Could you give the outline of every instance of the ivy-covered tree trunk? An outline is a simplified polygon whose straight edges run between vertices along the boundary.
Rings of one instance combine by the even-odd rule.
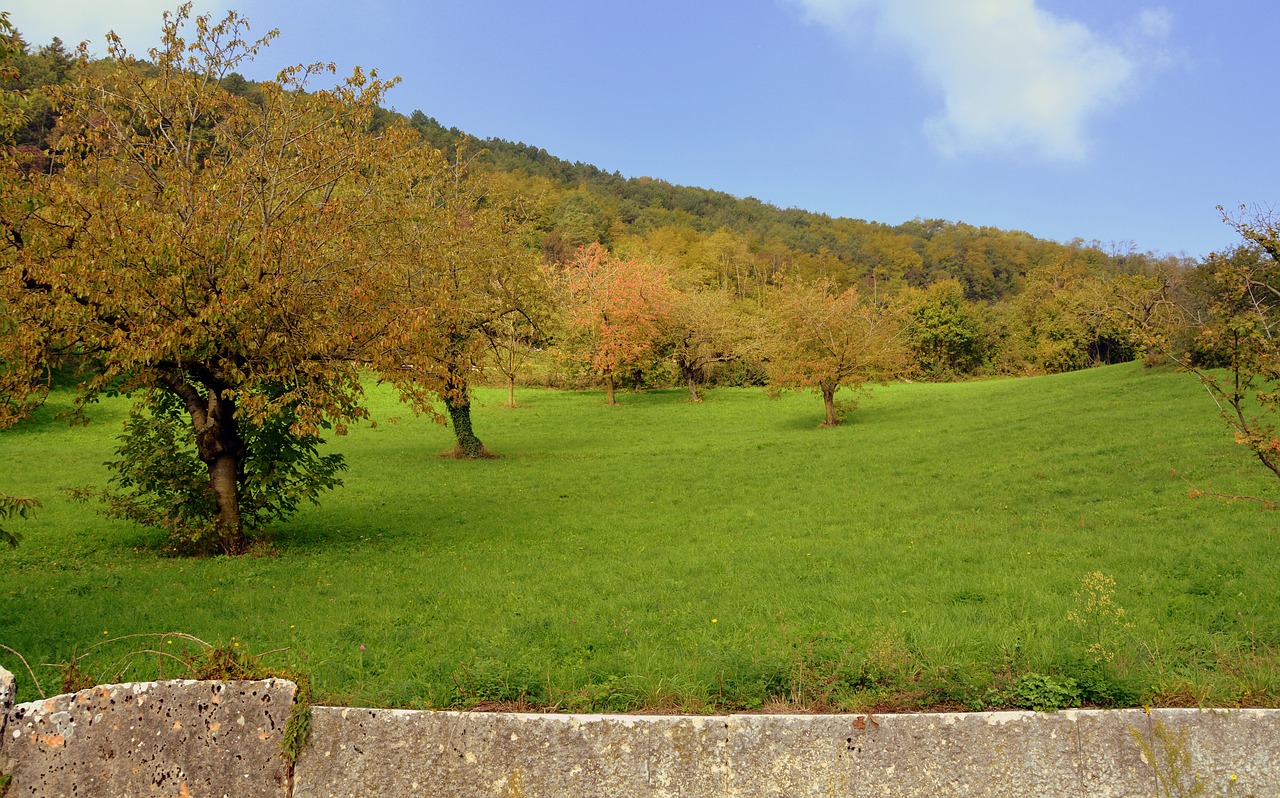
[[[457,441],[459,456],[470,459],[477,459],[487,457],[488,453],[481,441],[474,433],[471,420],[469,398],[458,399],[447,399],[445,403],[451,420]]]
[[[840,420],[835,407],[834,397],[838,386],[834,383],[822,382],[820,386],[824,402],[826,418],[823,426],[832,427],[840,425]]]
[[[458,363],[460,358],[454,357],[450,362],[446,375],[446,388],[442,395],[452,424],[457,442],[457,455],[462,458],[477,459],[488,457],[489,453],[474,432],[472,425],[469,385],[467,378]]]

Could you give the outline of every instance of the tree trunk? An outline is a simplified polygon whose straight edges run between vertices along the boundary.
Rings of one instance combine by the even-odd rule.
[[[613,374],[611,372],[607,375],[606,384],[607,395],[606,402],[607,405],[615,405],[617,404],[615,396],[615,383]]]
[[[826,419],[823,426],[832,427],[839,425],[840,421],[835,409],[834,396],[837,389],[837,385],[833,383],[824,383],[820,385],[822,393],[825,407]]]
[[[469,383],[466,370],[469,362],[455,350],[447,364],[445,376],[445,389],[441,394],[451,420],[457,442],[456,457],[467,459],[475,459],[488,458],[490,454],[475,434],[472,428]]]
[[[214,495],[218,510],[215,522],[219,542],[225,553],[236,556],[247,549],[240,506],[239,481],[240,467],[248,452],[237,426],[234,401],[223,397],[221,384],[206,385],[207,395],[201,396],[199,389],[185,380],[181,375],[170,374],[161,376],[161,383],[180,398],[186,406],[192,422],[198,456],[208,466],[210,488]]]
[[[689,364],[682,360],[679,364],[682,373],[686,381],[690,395],[690,402],[702,402],[698,389],[697,373]]]
[[[459,456],[468,459],[478,459],[487,457],[488,453],[481,441],[474,433],[471,420],[469,397],[461,400],[453,399],[446,399],[446,405],[454,430],[457,441]]]
[[[239,488],[238,479],[240,458],[229,454],[223,454],[209,464],[210,484],[216,498],[219,514],[216,525],[219,541],[225,553],[229,555],[238,555],[243,553],[247,547],[239,505]]]
[[[512,408],[517,407],[517,404],[515,394],[515,377],[509,377],[509,383],[508,400],[507,405]]]

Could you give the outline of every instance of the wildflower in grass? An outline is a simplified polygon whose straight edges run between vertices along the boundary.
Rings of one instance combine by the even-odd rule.
[[[361,644],[359,647],[360,652],[361,651],[365,651],[366,649],[365,645]]]
[[[1115,581],[1099,571],[1085,574],[1081,581],[1081,587],[1072,593],[1076,601],[1076,608],[1068,612],[1066,618],[1087,633],[1092,633],[1093,640],[1086,650],[1098,662],[1111,662],[1114,658],[1114,652],[1108,648],[1104,637],[1110,637],[1112,628],[1125,629],[1132,628],[1133,624],[1125,620],[1126,610],[1114,602]]]

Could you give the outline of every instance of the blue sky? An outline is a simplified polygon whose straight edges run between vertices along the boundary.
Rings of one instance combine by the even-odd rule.
[[[1280,5],[1268,0],[1174,0],[1150,4],[1108,0],[604,0],[424,0],[198,2],[196,12],[240,11],[258,33],[279,27],[281,35],[246,73],[269,78],[281,65],[333,60],[346,70],[356,64],[404,79],[387,100],[402,113],[420,109],[447,125],[543,147],[553,154],[631,176],[645,175],[829,214],[896,224],[920,216],[1021,230],[1046,238],[1098,240],[1144,251],[1200,257],[1237,241],[1214,206],[1270,206],[1280,201],[1277,141]],[[164,2],[18,1],[11,18],[35,45],[57,35],[104,53],[102,34],[112,28],[138,53],[155,43]]]

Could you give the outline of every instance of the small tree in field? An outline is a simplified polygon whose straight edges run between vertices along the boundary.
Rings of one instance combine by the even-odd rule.
[[[662,321],[664,351],[669,353],[689,391],[691,402],[701,402],[699,388],[715,366],[740,360],[759,349],[759,331],[753,319],[736,308],[730,295],[723,290],[692,290],[673,293],[669,312]]]
[[[1280,434],[1273,419],[1280,406],[1280,223],[1270,212],[1249,214],[1242,208],[1239,218],[1226,217],[1245,242],[1233,251],[1213,254],[1201,268],[1211,270],[1213,288],[1207,316],[1199,321],[1195,344],[1199,363],[1185,356],[1180,359],[1197,374],[1234,431],[1237,442],[1249,448],[1264,467],[1280,478]],[[1204,366],[1225,366],[1225,370],[1214,370]]]
[[[222,89],[219,83],[275,36],[246,44],[247,23],[232,11],[222,22],[190,17],[190,5],[166,16],[162,46],[142,65],[113,38],[108,59],[91,64],[82,56],[77,78],[61,97],[60,137],[46,173],[6,171],[0,205],[4,260],[0,260],[0,379],[5,397],[33,396],[33,372],[68,357],[84,367],[81,402],[106,393],[138,394],[143,404],[120,452],[128,463],[162,460],[178,431],[205,472],[183,487],[167,486],[170,506],[142,498],[156,473],[121,470],[122,512],[144,514],[163,524],[183,526],[178,508],[206,506],[208,527],[226,553],[245,550],[245,525],[289,509],[290,498],[264,494],[264,484],[304,499],[335,483],[340,460],[315,456],[320,431],[363,416],[360,364],[375,361],[391,319],[400,316],[397,269],[402,261],[385,234],[402,214],[392,179],[416,136],[396,127],[374,136],[369,123],[390,82],[359,71],[332,89],[311,91],[309,83],[333,67],[287,68],[250,100]],[[254,483],[269,471],[279,480]]]
[[[491,334],[486,336],[486,347],[490,365],[505,379],[508,393],[506,407],[518,407],[515,390],[517,379],[535,352],[536,342],[541,336],[537,326],[521,315],[509,315],[501,318],[491,325]]]
[[[660,336],[662,320],[669,311],[673,297],[669,274],[664,267],[635,260],[621,260],[596,243],[580,250],[564,271],[565,333],[562,348],[570,358],[604,381],[607,393],[607,404],[616,405],[615,391],[617,376],[642,365],[653,353]]]
[[[775,325],[769,346],[767,368],[771,386],[775,388],[812,388],[823,396],[825,411],[824,426],[838,426],[842,414],[835,400],[837,390],[842,386],[858,390],[869,382],[886,380],[904,370],[907,360],[906,349],[900,339],[900,323],[890,312],[863,299],[854,287],[839,293],[827,282],[786,285],[772,294],[767,308]]]

